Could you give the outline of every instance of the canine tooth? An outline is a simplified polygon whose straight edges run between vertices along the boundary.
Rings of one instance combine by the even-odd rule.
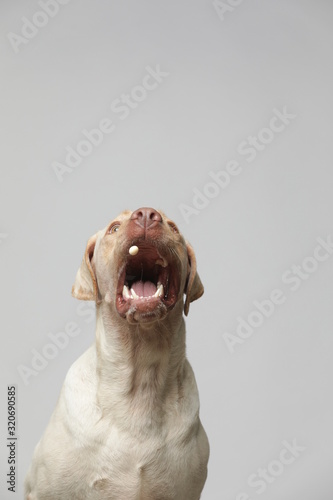
[[[123,297],[126,299],[128,299],[132,298],[129,291],[128,287],[125,284],[123,287]]]
[[[157,289],[157,290],[153,296],[154,297],[159,297],[164,295],[164,291],[163,284],[160,284]]]
[[[139,297],[136,293],[132,287],[131,290],[132,298],[136,299],[140,298]]]
[[[129,254],[133,256],[137,254],[139,250],[139,248],[135,245],[134,245],[130,247],[129,250]]]

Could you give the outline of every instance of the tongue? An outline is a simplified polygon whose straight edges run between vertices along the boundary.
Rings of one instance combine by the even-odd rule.
[[[145,281],[145,282],[141,281],[133,282],[132,287],[131,287],[138,296],[147,297],[153,295],[154,295],[157,290],[155,284],[149,281]]]

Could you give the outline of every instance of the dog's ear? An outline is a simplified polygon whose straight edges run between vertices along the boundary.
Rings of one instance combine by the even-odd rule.
[[[80,267],[76,275],[75,281],[72,290],[72,295],[76,298],[82,300],[97,300],[98,292],[96,276],[91,263],[97,239],[97,233],[88,240],[88,241],[83,259]]]
[[[195,254],[193,249],[189,243],[187,243],[188,265],[189,269],[186,283],[185,290],[186,298],[184,306],[184,312],[186,316],[188,315],[190,303],[195,300],[199,299],[204,293],[204,288],[196,269],[196,261]]]

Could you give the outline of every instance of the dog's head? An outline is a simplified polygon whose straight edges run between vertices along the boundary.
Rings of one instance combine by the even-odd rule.
[[[72,290],[73,297],[84,300],[94,300],[98,303],[104,301],[116,309],[117,313],[131,323],[145,323],[163,319],[174,306],[182,301],[185,293],[184,312],[188,314],[190,302],[199,298],[203,293],[204,289],[196,269],[196,261],[193,249],[184,239],[174,222],[168,219],[162,212],[147,207],[132,211],[124,211],[105,228],[90,238]]]

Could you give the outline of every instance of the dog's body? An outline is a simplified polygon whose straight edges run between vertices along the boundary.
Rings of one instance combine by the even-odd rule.
[[[68,373],[55,411],[42,439],[36,448],[32,465],[26,480],[26,500],[198,500],[206,479],[209,450],[208,440],[199,418],[199,399],[194,375],[185,353],[185,333],[183,293],[186,292],[185,311],[187,315],[190,302],[202,296],[203,288],[196,270],[194,252],[179,233],[175,225],[159,212],[146,208],[131,212],[124,212],[109,226],[89,240],[85,256],[72,291],[75,297],[87,300],[96,299],[96,343],[73,364]],[[129,257],[128,250],[135,243],[140,251],[137,256]]]

